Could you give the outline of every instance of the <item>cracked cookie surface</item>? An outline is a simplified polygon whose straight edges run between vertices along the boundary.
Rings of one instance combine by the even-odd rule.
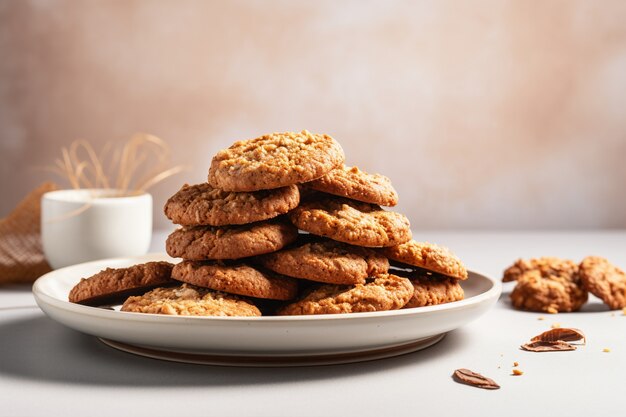
[[[511,293],[510,298],[514,307],[519,309],[532,311],[553,313],[577,311],[588,300],[588,293],[582,286],[578,273],[557,275],[536,269],[532,269],[525,272],[517,278],[517,284]]]
[[[236,142],[227,149],[218,152],[212,160],[207,181],[214,187],[229,191],[249,191],[278,188],[284,186],[306,182],[319,178],[344,162],[345,158],[343,150],[337,141],[328,135],[311,133],[305,130],[301,132],[292,132],[272,133],[253,139]]]
[[[261,316],[259,309],[253,304],[236,296],[186,284],[180,286],[164,288],[157,288],[143,295],[130,297],[123,304],[121,311],[143,313],[188,316]]]
[[[541,258],[522,259],[518,259],[514,264],[510,266],[504,271],[502,281],[505,282],[515,281],[526,272],[530,270],[538,270],[544,276],[550,275],[561,276],[570,276],[576,273],[578,269],[578,265],[571,260],[554,257],[539,257]]]
[[[338,197],[329,197],[316,200],[310,200],[303,202],[296,208],[289,213],[290,219],[297,227],[310,233],[357,246],[376,247],[395,246],[407,241],[411,238],[410,221],[402,214],[384,210],[376,205],[356,201]]]
[[[363,202],[385,206],[395,206],[398,201],[398,196],[396,191],[393,187],[389,178],[380,174],[369,174],[355,167],[342,166],[331,171],[324,176],[316,180],[307,183],[306,186],[315,190],[356,200]]]
[[[599,298],[613,310],[618,309],[626,308],[626,273],[622,270],[609,262],[607,259],[596,256],[589,256],[584,258],[580,265],[579,270],[580,277],[583,285],[587,290]]]
[[[214,188],[206,183],[192,185],[185,185],[166,202],[164,209],[165,215],[176,224],[187,226],[196,226],[200,225],[217,226],[245,224],[272,218],[285,213],[297,206],[300,200],[297,186],[293,185],[277,189],[252,192],[229,192]]]
[[[279,309],[278,315],[296,315],[329,314],[367,312],[393,310],[402,308],[409,300],[413,293],[413,287],[408,279],[389,274],[384,274],[374,278],[371,282],[354,286],[330,285],[323,285],[307,294],[304,298]]]
[[[267,268],[284,275],[319,282],[351,285],[349,284],[365,283],[367,277],[387,273],[389,266],[388,261],[385,257],[370,249],[353,246],[330,240],[319,240],[310,242],[259,257],[258,261]]]
[[[166,250],[169,255],[176,258],[182,258],[188,260],[207,260],[236,259],[265,254],[276,251],[295,241],[298,236],[297,228],[286,219],[282,218],[236,226],[225,226],[221,227],[209,226],[200,226],[178,229],[168,236],[166,243]]]
[[[120,301],[131,295],[140,294],[152,288],[174,282],[171,278],[172,264],[168,262],[149,262],[143,264],[139,264],[126,268],[107,268],[88,278],[83,278],[71,290],[68,298],[70,302],[88,305],[101,305]]]

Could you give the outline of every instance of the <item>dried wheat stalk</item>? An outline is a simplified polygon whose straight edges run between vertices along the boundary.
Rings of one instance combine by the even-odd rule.
[[[125,196],[141,194],[159,182],[184,170],[185,166],[171,166],[170,159],[171,154],[169,146],[161,139],[149,134],[139,133],[132,136],[122,148],[114,149],[108,143],[98,155],[90,143],[84,140],[77,140],[61,150],[62,156],[55,160],[54,166],[45,168],[67,180],[72,188],[76,189],[87,188],[96,188],[115,189],[119,191],[119,196]]]

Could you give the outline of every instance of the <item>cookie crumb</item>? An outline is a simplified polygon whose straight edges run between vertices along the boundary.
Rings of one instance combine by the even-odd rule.
[[[611,349],[609,348],[605,348],[601,351],[607,353],[611,352]]]
[[[519,364],[516,360],[514,363],[513,361],[513,367],[515,367],[519,366]]]
[[[545,319],[545,318],[541,316],[536,319],[540,321],[546,320]]]
[[[512,375],[515,376],[520,376],[524,374],[524,372],[518,369],[513,369],[512,371]]]
[[[551,326],[552,329],[556,329],[561,327],[561,324],[559,323],[553,323]]]
[[[550,314],[557,314],[558,312],[558,310],[556,308],[552,307],[548,307],[546,311]]]

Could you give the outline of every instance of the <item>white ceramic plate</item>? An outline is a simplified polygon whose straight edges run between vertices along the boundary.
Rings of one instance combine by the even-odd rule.
[[[381,312],[304,316],[241,317],[189,317],[131,313],[73,304],[67,301],[69,290],[83,277],[88,277],[107,267],[118,268],[144,262],[161,260],[176,261],[162,254],[150,254],[139,257],[104,260],[75,265],[51,272],[38,279],[33,286],[33,293],[40,308],[51,318],[71,328],[100,338],[110,346],[136,354],[158,358],[185,362],[247,366],[288,366],[353,362],[393,356],[421,349],[437,342],[448,332],[474,320],[493,306],[502,291],[500,282],[472,271],[468,280],[461,283],[467,297],[461,301],[434,306]]]

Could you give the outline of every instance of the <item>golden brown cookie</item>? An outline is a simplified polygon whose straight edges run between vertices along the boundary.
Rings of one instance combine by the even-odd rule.
[[[272,218],[285,213],[297,206],[299,202],[299,194],[298,187],[293,185],[273,190],[235,193],[216,189],[205,183],[194,185],[185,185],[166,202],[164,209],[165,215],[175,223],[185,226],[195,226],[200,225],[217,226],[245,224]]]
[[[380,206],[337,197],[327,197],[320,199],[303,202],[296,208],[289,213],[290,219],[297,227],[310,233],[357,246],[376,247],[394,246],[408,241],[411,237],[410,223],[406,217],[399,213],[383,210]]]
[[[502,281],[505,282],[516,281],[521,275],[530,270],[539,270],[542,275],[565,275],[570,276],[577,272],[578,268],[577,264],[570,260],[553,257],[540,257],[542,258],[523,259],[519,259],[504,271]]]
[[[309,188],[320,191],[368,203],[386,206],[395,206],[398,201],[398,196],[389,179],[385,176],[378,174],[369,174],[354,167],[341,166],[331,171],[323,177],[306,184]]]
[[[255,305],[236,296],[186,284],[180,286],[165,288],[157,288],[143,295],[130,297],[125,301],[121,309],[122,311],[142,313],[189,316],[260,316],[261,312]]]
[[[413,294],[410,300],[403,308],[411,308],[442,304],[457,301],[464,299],[464,292],[458,280],[442,275],[429,273],[424,271],[415,271],[409,278],[414,288]]]
[[[173,265],[167,262],[149,262],[125,268],[112,269],[108,268],[88,278],[83,278],[71,290],[68,297],[70,302],[88,305],[98,305],[109,304],[122,300],[131,295],[140,294],[154,287],[161,286],[175,282],[170,278]]]
[[[457,279],[465,280],[468,276],[467,270],[461,260],[447,248],[426,242],[418,242],[412,240],[400,245],[381,249],[381,253],[392,260],[442,274]]]
[[[385,274],[375,277],[371,282],[354,286],[323,285],[312,291],[300,300],[279,309],[278,314],[283,315],[331,314],[365,312],[393,310],[402,308],[409,300],[414,292],[413,287],[408,279],[389,274]]]
[[[338,142],[328,135],[313,134],[305,130],[299,133],[289,132],[268,134],[258,138],[236,142],[230,147],[217,153],[213,159],[209,172],[208,181],[213,187],[228,191],[251,191],[277,188],[313,180],[322,176],[343,163],[345,159],[344,153]]]
[[[281,274],[297,278],[306,279],[319,282],[348,285],[360,283],[365,283],[367,277],[387,273],[389,266],[388,260],[374,250],[353,246],[330,240],[320,240],[306,243],[266,255],[258,258],[258,262],[267,268]]]
[[[296,297],[298,289],[297,280],[268,271],[263,271],[241,263],[226,264],[219,262],[205,262],[183,261],[175,266],[172,272],[172,278],[194,285],[234,294],[258,298],[280,300],[289,300]]]
[[[580,277],[584,288],[599,298],[613,310],[626,308],[626,274],[624,271],[610,263],[607,259],[596,256],[589,256],[584,258],[580,265],[579,270]]]
[[[179,229],[170,234],[166,242],[166,251],[170,256],[187,260],[207,260],[236,259],[274,252],[295,241],[298,236],[298,230],[287,219],[282,218],[236,226],[225,226],[221,227],[205,226],[188,227]]]
[[[563,273],[558,275],[552,274],[536,269],[532,269],[525,272],[517,278],[517,284],[510,295],[511,300],[514,307],[519,309],[533,311],[553,313],[577,311],[588,300],[588,292],[583,288],[578,273],[569,274]]]

